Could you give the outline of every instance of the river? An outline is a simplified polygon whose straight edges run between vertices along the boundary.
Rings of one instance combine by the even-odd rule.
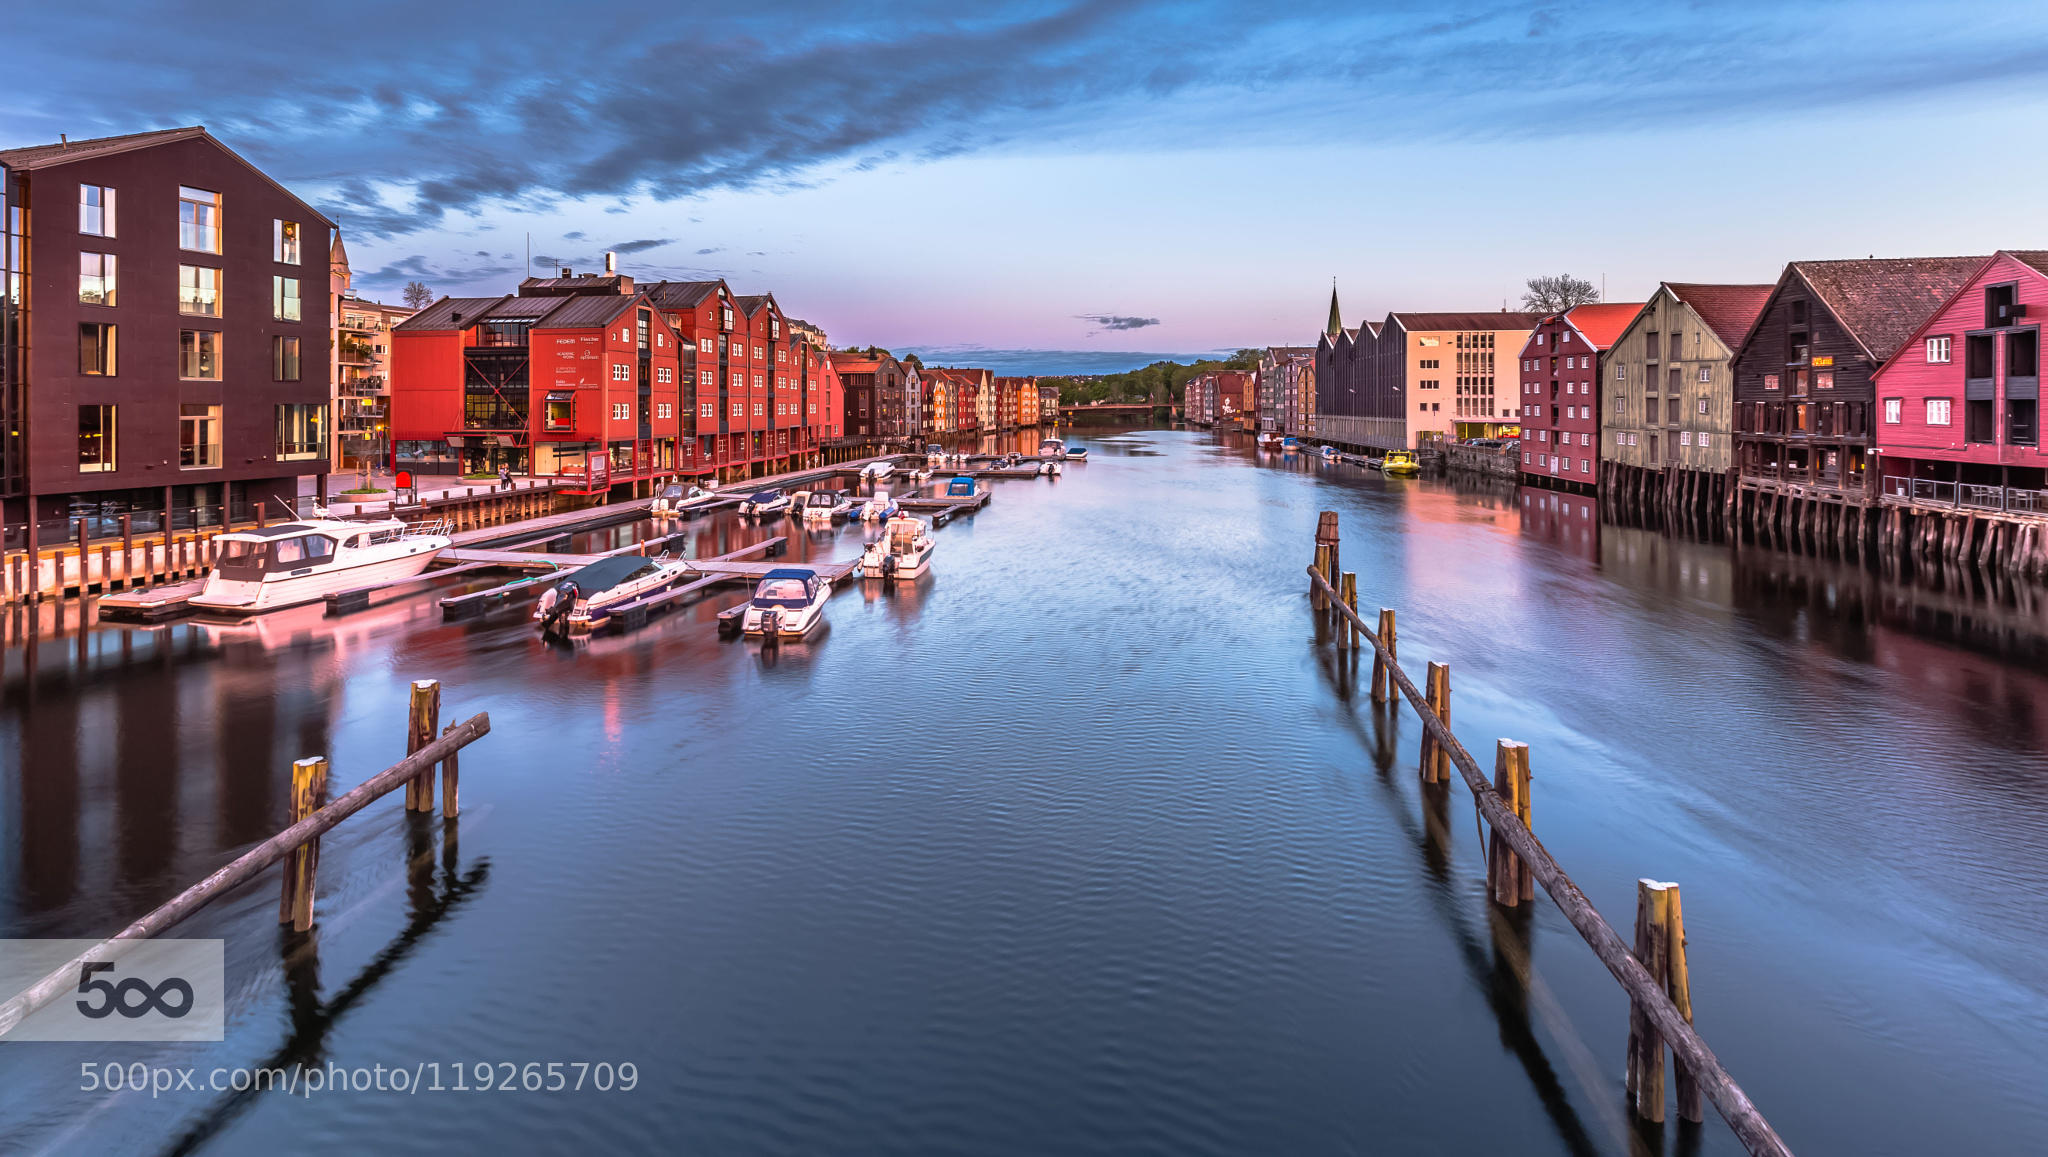
[[[1417,784],[1415,716],[1376,712],[1305,606],[1316,512],[1336,509],[1364,608],[1398,608],[1403,665],[1451,664],[1455,730],[1485,762],[1498,735],[1532,745],[1534,830],[1625,937],[1640,876],[1683,885],[1697,1025],[1799,1154],[2026,1153],[2047,1133],[2048,694],[2040,604],[1903,587],[1837,564],[1599,525],[1588,501],[1504,486],[1394,479],[1191,431],[1081,433],[1093,457],[1056,479],[997,481],[992,505],[941,530],[932,575],[836,595],[823,633],[773,650],[716,635],[724,593],[623,636],[546,646],[518,609],[444,624],[431,590],[338,621],[295,610],[244,627],[79,625],[47,608],[32,646],[13,611],[0,676],[0,937],[102,936],[285,825],[291,759],[328,754],[337,793],[400,757],[408,680],[441,679],[444,720],[488,710],[493,731],[464,754],[460,821],[406,816],[394,795],[326,837],[314,934],[278,931],[275,872],[201,913],[178,934],[226,940],[230,1013],[224,1042],[181,1045],[0,1044],[0,1150],[60,1153],[347,1151],[814,1153],[1738,1153],[1725,1126],[1630,1128],[1620,1089],[1627,1002],[1548,900],[1511,918],[1489,908],[1469,796],[1433,803]],[[271,1094],[81,1092],[81,1063],[441,1066],[562,1061],[634,1065],[632,1090]],[[773,533],[723,514],[696,523],[690,552],[709,556]],[[851,557],[862,528],[793,534],[791,559]],[[588,550],[647,531],[641,526],[585,537]]]

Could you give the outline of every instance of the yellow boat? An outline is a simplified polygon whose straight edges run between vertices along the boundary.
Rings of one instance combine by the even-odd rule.
[[[1384,474],[1391,476],[1414,476],[1420,474],[1420,468],[1412,453],[1405,451],[1388,451],[1381,464],[1381,469]]]

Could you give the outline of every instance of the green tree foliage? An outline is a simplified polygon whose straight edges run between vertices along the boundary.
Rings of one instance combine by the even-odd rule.
[[[1242,349],[1226,360],[1207,359],[1189,363],[1162,361],[1128,372],[1091,378],[1056,377],[1039,380],[1060,386],[1060,399],[1062,405],[1084,405],[1098,402],[1120,404],[1148,402],[1156,406],[1179,405],[1187,380],[1205,372],[1232,370],[1250,371],[1256,368],[1261,352],[1255,349]]]

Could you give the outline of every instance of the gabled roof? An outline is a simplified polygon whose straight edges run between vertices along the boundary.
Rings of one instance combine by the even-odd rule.
[[[1711,284],[1666,282],[1662,285],[1676,299],[1690,308],[1723,342],[1731,351],[1738,347],[1759,315],[1774,289],[1773,284]]]
[[[2008,255],[2039,272],[2048,275],[2048,251],[2004,250]]]
[[[659,309],[681,310],[692,308],[701,303],[705,298],[714,294],[722,282],[715,280],[698,281],[662,281],[641,288]]]
[[[89,160],[191,139],[206,140],[304,208],[307,213],[331,229],[338,227],[334,222],[260,169],[210,135],[203,126],[188,126],[77,141],[0,150],[0,165],[13,170],[31,171]]]
[[[772,294],[761,294],[757,295],[743,295],[735,296],[734,300],[745,315],[751,318],[760,311],[762,307],[773,302]]]
[[[1564,314],[1566,322],[1597,350],[1607,350],[1641,310],[1645,302],[1630,303],[1594,303],[1575,306]]]
[[[409,333],[458,330],[471,325],[501,304],[519,300],[511,297],[462,298],[444,297],[392,328]],[[462,320],[459,325],[454,318],[459,314]]]
[[[588,294],[548,300],[554,307],[534,322],[535,329],[595,328],[608,325],[620,316],[641,304],[641,296],[636,293],[630,295]]]
[[[1957,290],[1967,283],[1990,258],[1983,256],[1795,261],[1787,266],[1787,279],[1796,274],[1874,361],[1885,361]],[[1786,279],[1782,278],[1772,296],[1782,293]]]
[[[526,278],[519,283],[518,291],[521,296],[560,296],[574,294],[609,293],[629,296],[635,292],[633,279],[627,275],[611,273],[561,276],[549,278]]]
[[[1460,331],[1526,330],[1534,327],[1543,315],[1533,313],[1478,311],[1474,312],[1398,312],[1388,315],[1408,332],[1427,331]]]

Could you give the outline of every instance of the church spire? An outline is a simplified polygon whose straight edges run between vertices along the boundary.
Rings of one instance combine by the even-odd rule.
[[[1328,336],[1334,338],[1340,335],[1342,331],[1341,319],[1336,287],[1336,280],[1333,276],[1329,315],[1326,332]]]

